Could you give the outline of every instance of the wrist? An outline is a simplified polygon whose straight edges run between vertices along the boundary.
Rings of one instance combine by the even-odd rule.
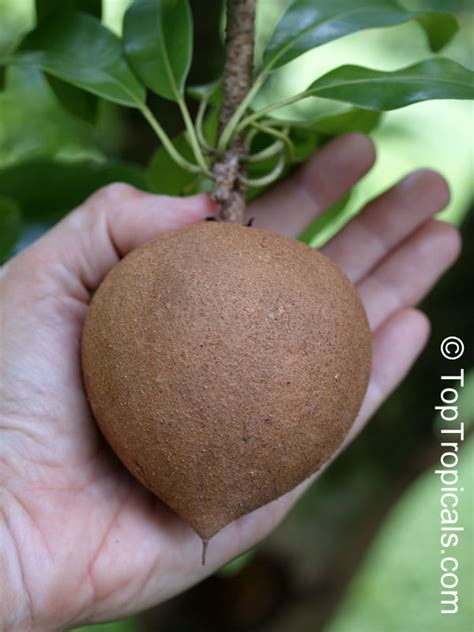
[[[9,527],[8,520],[0,504],[0,629],[4,632],[26,632],[33,630],[30,601],[24,582],[21,569],[21,562],[15,541]]]

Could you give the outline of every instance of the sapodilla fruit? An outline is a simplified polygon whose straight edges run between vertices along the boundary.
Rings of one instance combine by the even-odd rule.
[[[168,233],[134,250],[112,269],[96,292],[87,315],[82,340],[82,358],[84,382],[92,411],[107,441],[131,473],[183,518],[206,541],[228,523],[286,493],[321,467],[341,443],[356,416],[367,387],[371,354],[370,336],[366,316],[359,297],[346,276],[322,254],[301,243],[260,229],[223,222],[205,222]]]

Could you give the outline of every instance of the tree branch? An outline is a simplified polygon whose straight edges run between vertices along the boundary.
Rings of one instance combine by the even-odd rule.
[[[223,102],[219,122],[219,134],[224,129],[235,111],[250,89],[252,78],[253,66],[256,0],[227,0],[226,54],[223,77]],[[226,149],[223,156],[213,164],[213,170],[215,177],[214,197],[221,206],[221,215],[224,220],[244,223],[245,209],[245,188],[238,178],[239,174],[245,176],[245,167],[243,163],[245,158],[245,149],[243,139],[240,134],[235,139],[231,147]]]

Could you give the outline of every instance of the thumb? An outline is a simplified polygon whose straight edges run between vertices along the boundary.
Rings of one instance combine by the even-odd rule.
[[[208,216],[216,214],[216,207],[209,194],[200,194],[185,198],[154,195],[146,193],[126,184],[114,183],[99,190],[84,202],[79,208],[72,212],[35,243],[9,262],[7,267],[18,281],[25,280],[40,286],[38,289],[71,294],[81,298],[88,297],[88,292],[96,289],[109,270],[129,251],[164,232],[203,220]]]

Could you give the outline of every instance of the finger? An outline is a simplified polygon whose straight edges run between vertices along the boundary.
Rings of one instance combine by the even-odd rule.
[[[354,283],[358,281],[365,275],[392,249],[431,217],[442,210],[449,203],[449,190],[446,181],[438,173],[428,170],[420,170],[411,174],[396,185],[368,204],[362,212],[321,250],[342,268]]]
[[[411,308],[406,308],[395,313],[380,326],[373,335],[372,362],[372,369],[367,391],[358,416],[347,436],[343,444],[342,449],[360,432],[370,418],[408,373],[414,362],[423,349],[428,339],[430,331],[430,323],[426,316],[418,310]]]
[[[186,198],[178,198],[149,194],[121,182],[104,187],[93,195],[80,207],[68,215],[44,236],[10,262],[9,267],[29,275],[32,270],[39,270],[43,282],[82,296],[96,289],[108,271],[125,255],[134,248],[166,231],[178,228],[216,214],[217,210],[209,195],[202,194]]]
[[[373,165],[375,158],[375,150],[372,142],[368,137],[355,133],[341,136],[326,145],[293,174],[253,203],[249,208],[248,217],[255,218],[254,226],[269,229],[290,237],[297,237],[312,220],[344,196]]]
[[[373,271],[360,282],[357,288],[366,309],[371,329],[376,330],[388,316],[403,307],[411,306],[421,300],[442,274],[449,268],[459,255],[461,245],[458,231],[450,225],[434,220],[430,220],[379,264]]]

